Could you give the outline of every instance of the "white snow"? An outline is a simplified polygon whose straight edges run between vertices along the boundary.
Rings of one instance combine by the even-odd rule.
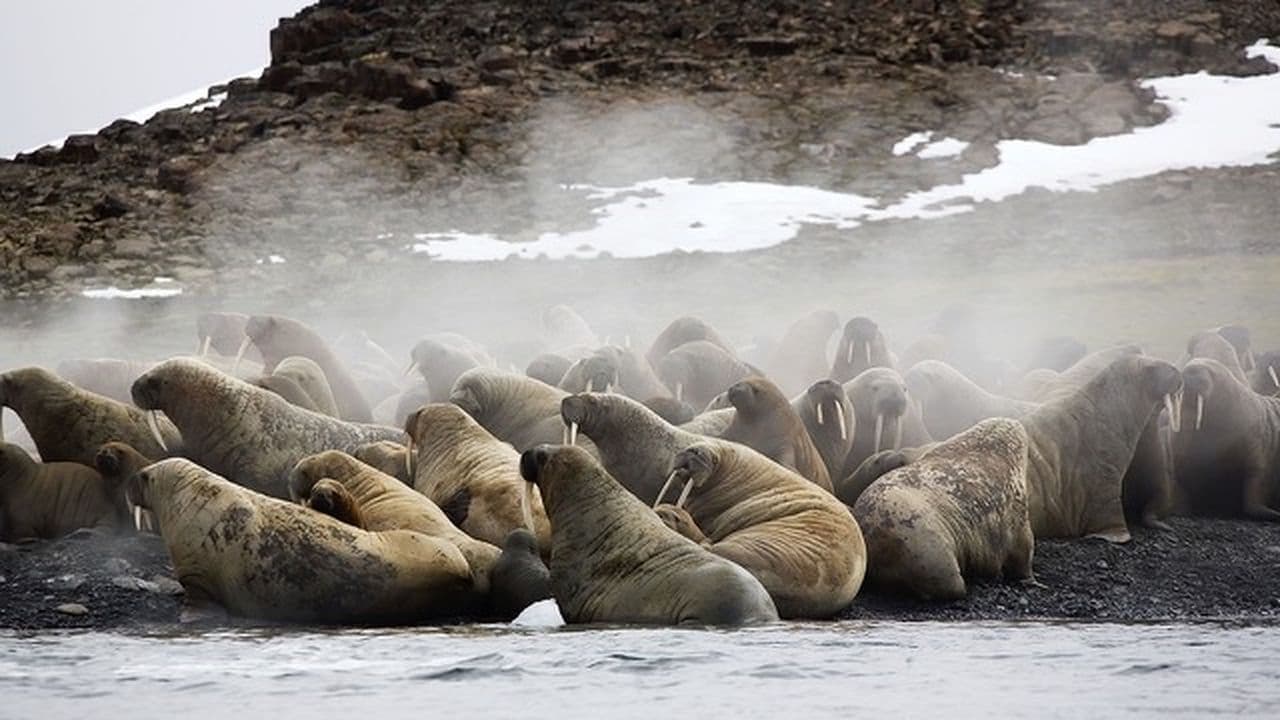
[[[282,264],[286,262],[285,258],[276,254],[271,254],[265,258],[261,258],[255,261],[255,265],[272,264]]]
[[[128,289],[122,289],[113,285],[105,288],[86,289],[81,292],[81,296],[92,299],[123,299],[166,298],[181,295],[183,291],[180,287],[169,288],[165,287],[151,287]]]
[[[525,608],[511,623],[512,626],[530,628],[554,628],[564,626],[565,622],[554,599],[546,599],[534,603]]]
[[[1158,125],[1070,146],[1014,139],[997,142],[997,165],[962,177],[961,181],[911,193],[893,202],[810,187],[754,182],[697,182],[688,178],[658,178],[619,188],[563,186],[565,192],[583,193],[597,205],[592,211],[597,223],[590,229],[544,233],[531,242],[454,231],[418,233],[409,249],[445,261],[486,261],[510,257],[587,258],[605,254],[622,258],[647,257],[675,251],[736,252],[768,247],[792,239],[803,224],[824,224],[844,229],[879,220],[935,218],[973,210],[975,203],[999,201],[1036,187],[1056,191],[1092,191],[1107,185],[1178,169],[1244,166],[1270,163],[1280,148],[1280,73],[1248,77],[1222,77],[1203,72],[1144,81],[1169,108],[1170,117]],[[934,132],[919,132],[894,144],[893,154],[900,157],[913,152],[922,159],[948,157],[963,152],[967,144],[951,137],[933,140]],[[1280,69],[1280,50],[1261,40],[1245,50],[1250,57],[1262,56]]]

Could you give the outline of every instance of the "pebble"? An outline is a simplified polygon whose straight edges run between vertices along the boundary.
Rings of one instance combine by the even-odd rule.
[[[89,613],[88,608],[82,604],[78,603],[64,603],[56,607],[55,610],[60,613],[73,616],[82,616]]]
[[[60,591],[70,591],[75,590],[82,586],[85,581],[85,576],[78,574],[65,574],[46,579],[46,584],[52,589]]]
[[[113,557],[106,560],[103,564],[103,568],[104,572],[114,575],[123,575],[128,573],[131,569],[130,563],[122,558]]]
[[[1104,560],[1100,560],[1095,564],[1098,569],[1105,570],[1109,568],[1109,564]]]
[[[177,595],[184,594],[185,590],[179,582],[172,578],[161,575],[154,575],[150,581],[156,588],[153,592],[168,595]]]

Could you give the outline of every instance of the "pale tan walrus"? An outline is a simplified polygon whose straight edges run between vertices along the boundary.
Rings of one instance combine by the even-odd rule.
[[[775,621],[779,614],[762,584],[743,568],[712,553],[667,528],[646,506],[623,488],[583,449],[571,446],[557,447],[544,445],[522,453],[521,476],[537,485],[543,496],[552,528],[550,587],[564,619],[570,623],[630,623],[660,625],[742,625]]]
[[[720,437],[725,440],[737,442],[752,448],[774,461],[794,471],[828,492],[832,491],[832,482],[822,457],[809,434],[804,423],[778,387],[768,379],[761,377],[751,377],[733,384],[726,392],[728,400],[736,411],[733,421]]]
[[[19,446],[0,442],[0,541],[10,542],[30,538],[58,538],[80,528],[124,529],[132,526],[122,486],[106,480],[94,469],[78,463],[66,462],[41,463],[34,460]]]
[[[868,559],[867,584],[872,587],[907,594],[928,600],[961,599],[967,594],[965,578],[1003,577],[1034,584],[1032,568],[1034,538],[1028,514],[1026,476],[1028,444],[1026,431],[1016,420],[988,419],[938,445],[908,466],[881,477],[859,496],[853,511],[866,540]]]
[[[185,459],[169,459],[146,467],[131,478],[127,486],[129,501],[155,515],[176,574],[191,605],[215,603],[234,615],[287,622],[377,625],[420,623],[457,616],[472,594],[470,566],[456,546],[449,541],[406,530],[367,532],[294,503],[264,496],[212,473]]]
[[[860,588],[866,571],[867,558],[862,534],[850,511],[829,493],[747,447],[725,441],[705,439],[679,452],[673,463],[668,485],[681,488],[674,505],[658,505],[659,515],[673,527],[717,554],[744,567],[765,585],[782,618],[830,618],[849,606]]]

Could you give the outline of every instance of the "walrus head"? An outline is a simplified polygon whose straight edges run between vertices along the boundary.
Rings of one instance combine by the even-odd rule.
[[[1280,351],[1270,351],[1260,354],[1256,361],[1256,369],[1261,380],[1259,384],[1259,390],[1262,394],[1274,396],[1280,394]]]
[[[1240,325],[1225,325],[1217,329],[1217,333],[1229,343],[1234,348],[1241,366],[1245,372],[1251,372],[1255,367],[1255,363],[1251,348],[1251,337],[1249,329]]]
[[[534,556],[538,556],[538,546],[535,534],[526,528],[516,528],[507,533],[503,541],[502,553],[523,553]]]
[[[681,425],[690,421],[696,416],[696,411],[691,405],[668,397],[656,397],[643,402],[644,405],[668,423],[674,425]]]
[[[1235,381],[1229,370],[1219,362],[1208,358],[1192,359],[1183,369],[1181,375],[1182,381],[1183,405],[1191,423],[1189,427],[1183,422],[1183,430],[1201,431],[1206,422],[1206,406],[1211,410],[1215,409],[1212,402],[1216,390]],[[1229,419],[1230,413],[1223,413],[1214,420],[1224,421]]]
[[[838,431],[841,441],[847,440],[851,434],[852,417],[847,410],[848,399],[842,386],[834,381],[827,379],[815,382],[806,390],[805,400],[812,409],[818,426]]]
[[[555,353],[544,353],[534,358],[526,368],[525,372],[527,376],[553,386],[558,386],[565,375],[573,364],[569,359]]]
[[[675,508],[682,508],[694,489],[702,487],[713,474],[719,463],[719,454],[714,445],[707,443],[697,443],[677,453],[673,460],[670,473],[653,504],[655,508],[661,504],[669,489],[675,484],[680,484],[681,491],[675,504]]]
[[[24,449],[16,445],[5,442],[0,442],[0,479],[8,480],[9,478],[27,474],[34,469],[36,462]]]
[[[358,503],[352,494],[340,483],[330,478],[324,478],[317,481],[312,487],[309,494],[302,503],[306,507],[358,528],[367,529]]]
[[[211,348],[225,356],[233,356],[238,350],[246,337],[245,330],[249,317],[241,313],[218,312],[201,313],[197,318],[197,333],[201,357],[206,356]]]
[[[291,355],[304,355],[311,357],[313,352],[319,352],[320,348],[327,347],[317,333],[302,322],[282,316],[274,315],[256,315],[247,319],[244,330],[245,338],[236,354],[235,366],[238,366],[240,360],[251,343],[262,354],[264,371],[270,373],[281,360]]]
[[[572,392],[612,392],[619,384],[619,367],[613,359],[605,355],[596,354],[578,361],[571,366],[560,382],[561,388]]]
[[[788,404],[786,398],[778,387],[765,377],[753,376],[737,382],[726,391],[728,401],[735,409],[740,417],[748,420],[760,417],[774,409]]]
[[[121,442],[107,442],[100,447],[95,456],[95,467],[104,478],[122,483],[137,471],[154,461],[144,456],[129,444]]]
[[[289,474],[288,485],[290,499],[304,505],[313,492],[316,485],[323,479],[349,476],[358,469],[359,461],[344,452],[336,450],[328,450],[308,456],[297,462]]]
[[[861,316],[850,319],[846,324],[837,350],[841,359],[847,365],[859,364],[865,367],[871,367],[873,347],[879,348],[884,342],[878,325],[869,318]]]
[[[872,368],[862,373],[850,383],[848,393],[855,410],[863,413],[866,419],[874,422],[872,453],[884,449],[885,431],[889,430],[893,439],[890,448],[899,449],[901,445],[904,421],[909,402],[908,390],[905,382],[897,372],[887,368]]]

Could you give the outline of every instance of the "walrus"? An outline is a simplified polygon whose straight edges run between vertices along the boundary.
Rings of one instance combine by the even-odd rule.
[[[1251,385],[1255,392],[1265,396],[1275,396],[1280,395],[1280,351],[1268,351],[1259,355],[1256,359],[1256,366],[1251,378]]]
[[[595,350],[594,354],[609,359],[617,369],[619,390],[632,398],[643,401],[663,397],[669,397],[670,393],[646,358],[630,347],[611,345],[605,345]]]
[[[865,370],[875,367],[894,368],[894,363],[883,334],[876,323],[868,317],[853,317],[846,323],[840,340],[837,346],[836,356],[829,372],[830,379],[843,384],[855,378]]]
[[[289,356],[280,361],[271,372],[271,377],[288,379],[296,383],[310,400],[316,411],[331,417],[340,417],[340,412],[334,395],[322,368],[314,361],[304,356]]]
[[[1214,330],[1231,345],[1236,353],[1238,362],[1245,373],[1250,373],[1255,369],[1256,365],[1251,343],[1251,334],[1247,327],[1233,324],[1218,327]]]
[[[155,459],[144,456],[127,443],[109,442],[101,446],[95,456],[94,466],[105,482],[114,488],[119,500],[124,501],[124,487],[130,477],[144,467],[153,463]],[[156,528],[154,518],[147,512],[137,508],[130,508],[133,515],[134,528],[139,531],[155,532]]]
[[[797,393],[814,381],[826,377],[830,365],[827,352],[830,337],[839,326],[839,316],[832,310],[817,310],[807,314],[789,326],[779,342],[771,353],[765,366],[771,379],[789,395]]]
[[[493,366],[493,361],[486,353],[467,347],[452,344],[435,336],[431,336],[418,341],[411,350],[411,363],[405,375],[416,370],[425,380],[430,391],[430,403],[447,402],[455,384],[462,375],[473,368]]]
[[[1087,346],[1075,338],[1068,336],[1051,336],[1038,341],[1031,352],[1029,361],[1026,368],[1027,372],[1044,369],[1056,372],[1062,372],[1083,358],[1088,352]]]
[[[853,507],[860,496],[871,484],[881,477],[899,468],[904,467],[914,462],[938,443],[929,443],[920,447],[883,450],[872,455],[858,465],[856,469],[842,477],[833,480],[833,494],[846,505]]]
[[[358,502],[346,488],[335,480],[324,478],[313,485],[308,495],[301,504],[311,509],[363,530],[370,529],[364,518]]]
[[[133,380],[155,364],[150,362],[124,360],[109,358],[65,360],[59,363],[55,371],[58,376],[87,391],[124,403],[131,402],[129,392]]]
[[[679,428],[688,432],[709,437],[721,437],[732,423],[736,415],[736,410],[730,406],[718,409],[708,409],[684,423],[679,424]]]
[[[301,356],[311,359],[320,367],[330,387],[341,419],[353,422],[369,423],[372,419],[371,407],[344,363],[335,355],[324,340],[312,329],[299,321],[277,315],[258,315],[248,319],[244,331],[249,343],[258,348],[263,358],[264,372],[271,373],[283,359],[293,356]]]
[[[730,354],[734,354],[732,346],[720,336],[718,332],[706,322],[696,317],[684,316],[674,320],[655,338],[645,356],[652,368],[657,369],[661,359],[674,349],[686,343],[697,341],[708,341]]]
[[[266,375],[257,379],[253,384],[261,388],[269,391],[279,396],[295,406],[313,412],[322,414],[312,399],[300,385],[292,379],[284,376]]]
[[[854,412],[853,441],[841,474],[849,474],[869,456],[886,448],[917,447],[932,440],[924,426],[918,407],[911,401],[905,382],[895,370],[885,367],[875,367],[865,371],[843,386]]]
[[[1186,354],[1182,364],[1185,365],[1187,361],[1199,358],[1209,358],[1215,360],[1227,368],[1236,379],[1243,383],[1248,383],[1245,369],[1242,365],[1236,350],[1223,336],[1212,330],[1205,330],[1193,334],[1187,343]]]
[[[149,457],[162,457],[183,450],[183,439],[169,418],[82,389],[42,368],[29,367],[10,371],[0,375],[0,406],[9,407],[19,416],[34,442],[43,462],[74,462],[92,467],[98,448],[108,441],[125,441]]]
[[[583,393],[565,397],[560,404],[560,416],[564,423],[577,425],[583,435],[591,440],[605,469],[623,486],[647,504],[652,504],[669,473],[672,460],[680,450],[700,440],[703,436],[672,426],[642,404],[626,396],[600,393]]]
[[[245,330],[249,320],[249,315],[230,312],[208,312],[200,314],[197,318],[197,334],[199,342],[198,354],[201,358],[208,356],[211,349],[225,357],[238,357],[259,366],[263,364],[263,357],[257,347],[243,345],[247,336]]]
[[[408,448],[403,444],[397,442],[384,440],[359,446],[351,453],[353,457],[398,480],[408,486],[412,487],[412,480],[408,474],[411,464],[408,455]]]
[[[688,517],[674,524],[713,552],[747,569],[764,585],[782,618],[829,618],[846,608],[857,594],[865,574],[867,559],[862,534],[850,511],[829,493],[745,446],[721,440],[703,439],[679,452],[672,463],[668,484],[682,487],[674,506],[657,505],[664,520],[685,511]]]
[[[472,536],[499,546],[512,530],[523,527],[533,532],[542,548],[550,548],[550,530],[541,499],[533,488],[526,486],[519,473],[519,453],[506,443],[494,437],[462,409],[451,403],[429,404],[411,413],[406,421],[405,430],[412,444],[408,447],[412,487],[438,504],[457,526]]]
[[[599,343],[597,337],[588,324],[577,312],[567,305],[560,304],[549,308],[541,315],[546,344],[549,349],[556,350],[578,346],[585,347],[596,347]]]
[[[347,422],[298,408],[275,394],[239,380],[195,360],[175,357],[160,364],[136,380],[132,391],[135,405],[146,410],[162,410],[184,434],[183,454],[217,474],[273,497],[288,498],[288,475],[297,462],[308,455],[330,449],[350,451],[366,443],[403,437],[396,428]],[[151,451],[135,445],[146,456]]]
[[[561,389],[569,393],[586,392],[611,392],[620,387],[619,370],[614,360],[606,355],[595,354],[578,360],[571,365],[557,385]]]
[[[1030,519],[1037,538],[1094,536],[1120,543],[1129,539],[1123,500],[1123,485],[1140,440],[1162,403],[1174,410],[1172,423],[1177,427],[1176,397],[1183,384],[1177,368],[1166,362],[1138,354],[1121,354],[1077,389],[1058,394],[1021,419],[1029,438],[1028,478]]]
[[[854,418],[853,411],[842,385],[831,380],[819,380],[811,385],[804,393],[792,401],[792,407],[800,418],[822,459],[833,485],[839,477],[853,440]]]
[[[539,545],[533,534],[524,528],[516,528],[509,533],[503,542],[500,556],[490,572],[492,608],[499,617],[509,620],[516,617],[527,607],[536,602],[552,597],[549,569],[544,563],[539,553]]]
[[[1026,430],[1015,419],[987,419],[939,444],[910,466],[886,475],[863,492],[852,510],[865,539],[868,562],[867,582],[870,587],[905,593],[926,600],[955,600],[967,596],[966,578],[999,576],[1029,584],[1035,583],[1032,565],[1035,539],[1028,514],[1027,479],[1028,440]]]
[[[474,537],[461,530],[436,503],[393,478],[341,451],[328,450],[301,459],[289,474],[289,499],[306,505],[315,485],[326,478],[340,485],[351,495],[349,499],[337,498],[339,511],[354,507],[365,529],[373,531],[400,529],[409,530],[448,541],[460,550],[471,571],[473,588],[479,593],[487,593],[489,586],[489,573],[500,552],[497,546]]]
[[[681,425],[693,421],[697,415],[693,407],[688,404],[669,397],[654,397],[642,402],[645,406],[654,412],[665,421],[673,425]]]
[[[770,459],[795,471],[829,493],[832,489],[831,479],[821,455],[806,429],[804,423],[778,387],[768,379],[761,377],[750,377],[731,386],[726,393],[736,412],[733,420],[720,438],[751,447]]]
[[[1231,370],[1215,359],[1201,358],[1189,361],[1182,370],[1184,413],[1180,429],[1174,438],[1175,477],[1183,496],[1182,502],[1190,513],[1197,515],[1235,517],[1272,521],[1280,521],[1280,442],[1280,398],[1261,396],[1239,381]]]
[[[560,419],[560,402],[569,393],[524,376],[487,368],[473,368],[459,377],[448,400],[462,409],[495,437],[512,445],[519,452],[540,444],[564,442],[570,444],[578,439],[567,437],[570,428]],[[594,453],[594,448],[590,441],[584,441],[584,447]]]
[[[954,368],[940,361],[922,361],[907,371],[903,377],[910,396],[918,403],[925,428],[932,438],[946,439],[966,430],[984,419],[1002,417],[1017,419],[1034,410],[1037,404],[1004,397],[986,391]]]
[[[430,403],[430,389],[425,381],[417,381],[413,385],[386,399],[374,408],[375,423],[402,427],[409,413],[426,404]]]
[[[553,353],[542,353],[534,358],[526,367],[525,374],[530,377],[551,386],[558,386],[560,381],[572,365],[573,361],[561,355]]]
[[[106,481],[94,468],[73,462],[38,463],[19,446],[0,442],[0,541],[10,542],[30,538],[52,539],[60,537],[80,528],[99,528],[113,531],[131,527],[132,523],[121,484]]]
[[[663,356],[656,367],[657,375],[676,399],[686,401],[696,407],[705,407],[717,395],[739,380],[754,375],[763,375],[760,371],[740,361],[731,353],[708,341],[694,341],[680,346]]]
[[[134,475],[126,486],[129,501],[155,514],[173,567],[189,605],[217,604],[233,615],[294,623],[409,624],[454,617],[463,610],[472,590],[471,569],[459,549],[447,540],[405,530],[368,532],[293,503],[262,495],[219,476],[185,459],[173,458],[148,466]]]
[[[1013,390],[1012,395],[1013,399],[1021,401],[1037,401],[1047,396],[1060,381],[1060,372],[1045,368],[1041,368],[1026,372]]]
[[[524,479],[539,486],[552,527],[550,573],[551,591],[566,623],[632,623],[662,625],[743,625],[775,621],[779,616],[768,592],[755,577],[738,565],[712,553],[667,528],[647,507],[625,490],[583,449],[571,446],[557,447],[542,445],[524,452],[519,465]]]

